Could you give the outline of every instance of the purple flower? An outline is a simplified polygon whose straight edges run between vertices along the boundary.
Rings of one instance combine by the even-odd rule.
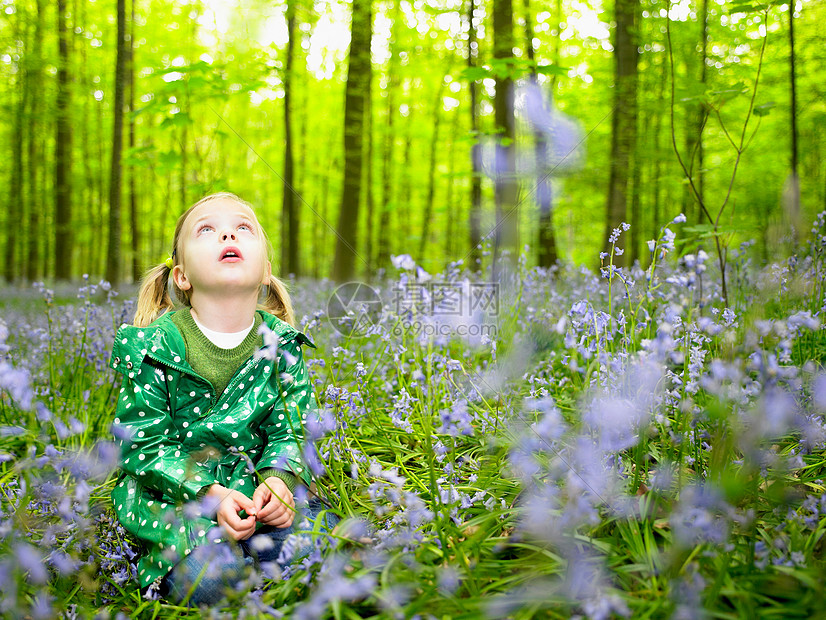
[[[410,270],[414,269],[416,265],[415,262],[410,255],[406,254],[396,256],[391,254],[391,262],[396,269]]]
[[[681,494],[679,503],[671,516],[670,520],[676,542],[683,547],[689,548],[704,543],[723,544],[728,538],[729,529],[727,515],[732,511],[717,490],[708,485],[697,485],[685,488]]]
[[[31,409],[34,395],[31,383],[31,375],[26,369],[16,369],[6,362],[2,361],[0,364],[0,390],[5,390],[22,409],[27,411]]]
[[[815,407],[821,412],[826,411],[826,374],[819,374],[815,379],[813,383],[812,393]]]
[[[473,427],[471,417],[468,408],[468,402],[464,399],[460,399],[455,401],[450,409],[444,409],[440,411],[441,420],[440,433],[458,437],[463,435],[468,436],[473,435]]]
[[[30,545],[22,542],[15,545],[14,550],[15,556],[20,567],[29,574],[29,580],[40,585],[45,584],[48,580],[48,573],[45,566],[44,559],[38,550]]]
[[[413,402],[419,402],[417,398],[411,396],[403,386],[398,395],[394,397],[394,402],[389,412],[391,421],[396,427],[411,433],[414,431],[410,421],[413,411]]]
[[[439,590],[443,595],[448,596],[454,594],[459,587],[461,582],[461,577],[459,571],[452,566],[447,565],[439,572],[438,585]]]
[[[324,464],[321,459],[317,449],[314,443],[307,441],[303,450],[303,460],[314,476],[319,477],[325,473],[326,469]]]

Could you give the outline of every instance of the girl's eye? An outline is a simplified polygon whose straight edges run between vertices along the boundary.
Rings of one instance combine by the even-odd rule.
[[[206,224],[199,226],[197,233],[199,234],[207,230],[213,230],[213,226]]]
[[[238,228],[239,230],[243,230],[242,229],[250,232],[253,230],[251,225],[249,224],[240,224]]]

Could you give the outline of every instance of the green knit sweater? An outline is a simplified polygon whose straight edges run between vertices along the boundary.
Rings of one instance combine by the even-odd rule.
[[[256,311],[253,325],[245,339],[236,347],[231,349],[224,349],[216,345],[199,329],[192,316],[190,306],[171,314],[171,319],[181,333],[185,341],[187,361],[198,374],[209,381],[218,396],[224,391],[235,373],[255,352],[263,346],[263,339],[258,330],[262,322],[262,315]],[[283,480],[292,493],[299,482],[291,473],[276,469],[266,469],[259,472],[262,480],[273,475]],[[209,487],[204,487],[198,495],[203,496]]]

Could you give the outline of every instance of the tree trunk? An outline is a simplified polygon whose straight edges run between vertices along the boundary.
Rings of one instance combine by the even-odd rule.
[[[444,84],[444,78],[442,78],[438,89],[436,98],[434,102],[433,115],[433,131],[431,143],[428,173],[428,187],[422,233],[418,250],[418,257],[420,260],[425,258],[425,252],[430,231],[430,225],[433,215],[433,209],[435,197],[435,177],[437,154],[437,148],[439,145],[439,129],[441,118],[442,101]]]
[[[446,223],[445,250],[445,256],[448,261],[452,260],[455,251],[454,244],[455,239],[454,224],[461,221],[461,208],[459,204],[454,205],[454,191],[456,168],[455,156],[456,152],[456,144],[458,137],[460,124],[457,118],[452,124],[451,122],[452,129],[448,155],[448,174],[445,203]]]
[[[28,66],[29,62],[26,46],[27,34],[19,29],[25,28],[28,20],[21,13],[15,21],[15,54],[18,58],[17,65],[17,78],[14,85],[20,94],[13,116],[11,142],[11,161],[8,197],[8,220],[5,227],[6,237],[4,272],[5,280],[10,283],[19,278],[18,265],[24,236],[18,226],[23,222],[22,206],[24,202],[24,155],[30,90]]]
[[[690,174],[696,181],[697,192],[704,201],[704,155],[703,134],[706,121],[706,110],[703,101],[696,101],[689,105],[687,111],[690,126],[686,134],[686,151],[689,161],[688,166]],[[702,0],[699,18],[700,25],[701,51],[699,79],[701,90],[705,90],[707,66],[708,16],[708,0]],[[703,222],[704,216],[701,208],[690,187],[685,185],[683,195],[683,212],[693,221],[699,224]],[[687,65],[691,65],[691,57],[685,60]]]
[[[389,43],[388,78],[387,82],[386,133],[384,138],[382,160],[382,200],[380,208],[378,239],[378,255],[377,268],[385,268],[389,265],[390,255],[390,242],[391,214],[396,204],[393,198],[393,180],[395,144],[394,124],[396,117],[395,96],[399,86],[398,71],[400,63],[399,55],[396,48],[400,21],[400,0],[393,0],[391,33]]]
[[[548,143],[545,132],[538,128],[534,132],[534,150],[537,174],[536,195],[539,208],[538,235],[537,243],[538,247],[538,265],[545,268],[553,266],[558,259],[552,217],[553,202],[552,183],[546,171],[548,167],[547,157]],[[527,56],[531,62],[535,62],[535,51],[533,45],[534,34],[531,19],[530,0],[524,0],[524,20]],[[534,88],[539,92],[540,86],[536,72],[532,71],[529,79]],[[558,64],[558,59],[555,55],[554,62]]]
[[[493,58],[508,67],[508,74],[503,77],[496,77],[494,107],[497,134],[496,153],[494,166],[495,178],[496,226],[494,235],[493,276],[494,281],[500,281],[499,272],[500,252],[507,249],[511,252],[507,259],[502,261],[501,270],[506,279],[512,272],[512,268],[518,256],[518,232],[519,212],[517,199],[518,185],[515,175],[515,150],[513,142],[515,138],[514,103],[513,80],[511,75],[514,41],[512,5],[511,0],[496,0],[493,4]]]
[[[409,231],[411,230],[410,219],[412,196],[411,163],[414,125],[413,120],[414,107],[412,101],[408,106],[408,114],[406,118],[405,131],[405,137],[399,198],[396,204],[396,208],[398,215],[397,220],[401,225],[404,235],[401,239],[406,250],[409,240]]]
[[[639,257],[640,240],[642,235],[640,195],[641,195],[641,165],[640,158],[637,156],[638,150],[636,147],[633,159],[634,164],[631,173],[631,179],[630,181],[631,191],[629,221],[631,227],[628,232],[626,258],[626,265],[630,268]]]
[[[28,126],[29,133],[28,152],[28,165],[29,191],[27,220],[29,227],[27,242],[25,266],[25,278],[30,282],[38,280],[42,275],[40,245],[43,202],[41,179],[41,162],[40,139],[38,128],[40,121],[40,97],[36,96],[30,100],[30,116]],[[34,5],[36,10],[31,58],[27,72],[27,79],[34,93],[42,93],[42,76],[43,0],[36,0]]]
[[[475,81],[469,80],[469,109],[471,130],[474,140],[471,150],[471,188],[469,218],[469,233],[471,270],[481,270],[481,253],[479,248],[481,241],[481,200],[482,196],[481,183],[478,108],[478,87]],[[475,4],[474,0],[469,0],[467,17],[468,27],[468,49],[467,64],[469,68],[475,67],[478,54],[478,45],[474,20]]]
[[[141,244],[141,232],[139,227],[140,221],[138,210],[138,201],[136,185],[137,169],[130,165],[129,183],[131,244],[131,276],[133,282],[139,282],[142,276],[142,264],[140,248]],[[135,96],[134,65],[134,43],[135,5],[138,0],[132,0],[131,4],[129,44],[127,49],[128,53],[128,65],[129,99],[128,105],[129,117],[129,146],[133,151],[136,145],[135,132],[135,122],[133,117]]]
[[[361,196],[361,175],[363,163],[364,95],[368,90],[371,77],[371,49],[372,21],[371,0],[353,0],[352,7],[351,39],[345,102],[344,129],[344,177],[340,207],[333,273],[333,280],[340,283],[354,277],[357,254],[358,213]]]
[[[294,44],[296,27],[296,9],[294,0],[288,0],[286,7],[287,37],[285,66],[283,83],[284,89],[284,129],[285,133],[284,146],[283,193],[281,225],[281,273],[299,275],[298,254],[299,240],[298,207],[293,187],[294,179],[294,168],[291,110],[292,97]]]
[[[638,57],[635,39],[636,15],[638,11],[638,0],[616,0],[615,11],[616,27],[614,37],[615,78],[614,82],[612,132],[606,227],[602,244],[610,252],[608,240],[612,233],[627,218],[629,177],[636,140],[637,94],[637,63]],[[621,239],[616,246],[621,248],[624,244]]]
[[[72,176],[71,166],[72,156],[71,101],[69,64],[69,31],[67,24],[65,0],[57,0],[57,28],[58,50],[57,89],[55,120],[56,137],[55,154],[55,275],[58,280],[69,280],[72,273],[72,188],[71,184]]]
[[[796,121],[796,92],[795,59],[794,16],[794,4],[790,4],[789,13],[789,32],[790,54],[789,58],[790,80],[790,115],[791,177],[790,188],[791,194],[788,206],[793,239],[796,245],[799,236],[800,218],[800,186],[798,172],[798,133]]]
[[[122,248],[121,240],[122,228],[121,188],[122,174],[121,158],[123,142],[123,118],[125,82],[125,64],[127,55],[126,44],[126,15],[125,0],[117,0],[117,41],[113,114],[113,130],[109,194],[109,233],[106,260],[106,280],[113,286],[117,286],[121,280]]]
[[[371,80],[367,85],[365,96],[365,137],[366,143],[364,147],[365,156],[364,179],[366,216],[365,239],[365,256],[367,263],[366,268],[369,278],[373,273],[374,266],[373,251],[374,212],[375,208],[373,186],[373,120],[372,87]]]
[[[104,220],[104,204],[106,193],[104,169],[106,171],[106,155],[104,151],[105,138],[104,133],[104,115],[103,102],[96,101],[95,113],[96,129],[95,142],[97,149],[96,155],[98,162],[97,170],[93,172],[90,164],[88,168],[89,173],[88,180],[94,185],[96,198],[93,203],[92,218],[95,227],[102,227]],[[89,270],[97,274],[105,274],[105,247],[103,243],[92,244],[91,259],[93,267]],[[87,152],[91,153],[91,149]]]
[[[653,199],[652,219],[649,239],[656,240],[659,235],[662,218],[662,212],[661,181],[663,157],[661,155],[661,140],[662,114],[656,113],[653,125],[654,159],[653,185],[652,189]],[[667,62],[663,60],[660,67],[661,71],[658,86],[657,101],[663,101],[666,94],[666,88],[668,75],[667,68]]]

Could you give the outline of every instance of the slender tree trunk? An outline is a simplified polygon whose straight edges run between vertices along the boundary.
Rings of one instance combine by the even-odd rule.
[[[448,261],[454,256],[454,223],[461,221],[461,208],[459,204],[454,205],[454,192],[456,168],[455,156],[456,152],[456,145],[460,124],[457,118],[452,124],[452,129],[448,155],[448,174],[445,203],[446,225],[445,248],[445,255]]]
[[[371,85],[365,97],[365,155],[366,169],[364,175],[366,211],[365,250],[365,257],[367,261],[367,272],[369,277],[373,275],[375,262],[373,254],[374,246],[373,239],[374,235],[375,207],[375,198],[373,186],[373,114],[372,91]]]
[[[652,218],[649,239],[658,239],[662,220],[662,209],[661,182],[663,157],[661,157],[661,133],[663,114],[658,110],[653,123],[654,159],[654,168],[652,188],[653,200]],[[667,63],[664,59],[660,67],[661,71],[658,84],[657,101],[663,101],[666,94],[666,88],[668,76]]]
[[[121,236],[122,232],[122,200],[121,191],[122,171],[121,160],[123,140],[123,124],[124,96],[126,77],[125,73],[127,52],[126,45],[126,13],[125,0],[117,0],[117,42],[113,115],[113,131],[109,194],[109,229],[108,248],[106,258],[106,280],[114,286],[119,285],[121,278],[122,252]]]
[[[372,19],[371,0],[352,0],[351,40],[345,102],[344,135],[344,179],[341,198],[333,273],[333,281],[343,282],[354,277],[358,243],[358,215],[361,196],[361,175],[363,163],[364,95],[368,92],[371,79],[371,51]]]
[[[616,28],[614,35],[615,81],[614,79],[612,134],[606,227],[602,244],[610,252],[608,240],[613,230],[618,227],[627,218],[628,204],[629,177],[636,140],[637,92],[637,63],[638,57],[635,39],[636,16],[638,11],[638,0],[616,0],[615,9]],[[624,243],[620,240],[616,247],[623,247]]]
[[[626,265],[630,268],[639,257],[640,241],[642,231],[641,220],[641,206],[640,202],[641,194],[641,164],[639,155],[639,148],[637,147],[633,158],[634,164],[632,168],[630,184],[631,191],[630,204],[629,223],[631,227],[628,232],[626,258]]]
[[[398,219],[405,234],[402,238],[406,248],[411,227],[410,222],[410,217],[412,198],[411,164],[414,126],[413,121],[414,106],[411,100],[408,110],[405,127],[405,139],[399,197],[397,203]]]
[[[323,222],[329,221],[328,217],[329,207],[330,171],[338,169],[340,163],[335,157],[330,156],[329,166],[321,175],[321,190],[320,203],[319,207],[321,216],[320,220]],[[329,242],[328,227],[322,228],[316,217],[317,228],[315,248],[328,247]],[[320,251],[316,253],[316,272],[314,277],[318,278],[321,271],[321,259],[324,253]],[[327,153],[334,153],[332,139],[329,139]]]
[[[104,149],[104,145],[106,141],[104,127],[104,117],[103,102],[96,102],[95,112],[96,128],[95,142],[97,149],[96,155],[98,160],[97,170],[93,173],[90,165],[89,170],[89,182],[94,185],[96,198],[93,203],[92,216],[92,225],[96,228],[102,227],[104,222],[104,202],[106,194],[105,180],[106,160]],[[92,244],[91,257],[93,267],[89,270],[97,274],[105,274],[105,247],[103,243]]]
[[[702,200],[705,200],[704,193],[704,153],[703,134],[706,121],[706,109],[703,101],[697,101],[688,106],[687,113],[691,127],[686,131],[686,150],[689,160],[689,171],[696,182],[697,190]],[[701,62],[699,75],[700,89],[705,90],[707,70],[708,14],[708,0],[702,0],[699,19],[701,29],[700,34]],[[690,187],[685,185],[683,195],[683,211],[687,216],[698,224],[703,222],[704,216],[701,208]],[[687,69],[692,64],[691,58],[686,58]]]
[[[25,254],[25,278],[30,282],[37,280],[41,275],[41,262],[40,247],[42,210],[44,205],[42,194],[40,137],[38,129],[40,124],[40,96],[31,97],[29,107],[30,113],[28,125],[29,136],[28,147],[28,176],[30,189],[27,202],[28,206],[26,219],[28,224],[27,244]],[[35,10],[33,42],[27,72],[27,79],[34,93],[42,93],[42,78],[43,0],[36,0],[34,4]]]
[[[56,132],[55,157],[55,202],[56,208],[55,221],[55,275],[58,280],[69,280],[72,273],[72,188],[71,184],[72,176],[71,168],[72,156],[71,101],[69,64],[69,31],[67,27],[66,6],[65,0],[57,0],[57,29],[58,51],[57,88],[55,123]]]
[[[552,217],[553,201],[553,187],[550,179],[547,175],[548,163],[547,158],[548,142],[545,132],[538,128],[534,132],[534,152],[537,172],[536,195],[539,208],[538,235],[537,243],[538,247],[538,263],[540,267],[549,268],[558,260]],[[533,45],[534,34],[531,17],[530,0],[524,0],[524,15],[525,39],[527,54],[530,61],[535,63],[535,51]],[[533,70],[528,79],[538,92],[540,87],[537,75]],[[559,62],[555,56],[554,62]]]
[[[481,270],[481,253],[479,248],[481,241],[481,200],[482,196],[481,183],[479,130],[478,111],[478,86],[476,81],[470,80],[468,85],[469,91],[469,110],[471,130],[473,137],[473,143],[471,149],[471,184],[469,218],[469,233],[471,270]],[[468,27],[468,47],[467,64],[469,68],[475,67],[478,54],[478,44],[474,19],[475,5],[474,0],[469,0],[467,17]]]
[[[390,241],[391,215],[397,203],[393,198],[393,182],[395,143],[396,95],[399,85],[398,71],[400,62],[397,46],[400,21],[400,0],[392,0],[392,22],[390,38],[388,44],[389,50],[387,85],[386,128],[383,144],[382,165],[382,199],[380,209],[378,239],[378,255],[377,268],[385,268],[389,265],[390,253]]]
[[[789,206],[793,240],[797,244],[800,224],[800,203],[801,199],[798,169],[798,133],[796,119],[796,87],[795,64],[794,11],[795,3],[791,3],[789,10],[789,32],[790,54],[789,58],[790,80],[790,118],[791,174],[790,189],[791,193]]]
[[[296,30],[296,9],[294,0],[288,0],[286,7],[287,37],[285,67],[283,82],[284,92],[284,129],[285,133],[284,146],[283,195],[281,225],[281,272],[285,274],[292,273],[299,276],[298,253],[299,244],[298,207],[293,187],[294,179],[294,171],[292,125],[293,66],[295,34]]]
[[[139,282],[142,276],[141,243],[141,236],[137,189],[136,184],[137,170],[135,166],[130,166],[129,173],[130,217],[131,241],[131,277],[133,282]],[[128,105],[129,117],[129,146],[133,151],[136,145],[135,132],[135,122],[133,117],[135,96],[134,63],[135,11],[135,6],[138,0],[131,0],[130,27],[129,44],[127,48],[128,54],[128,65],[129,99]]]
[[[294,187],[299,197],[304,195],[304,187],[311,187],[304,181],[309,177],[308,172],[310,165],[307,160],[307,130],[309,113],[308,96],[309,88],[299,80],[293,83],[293,93],[299,95],[297,113],[300,120],[298,143],[298,163],[294,171]],[[303,260],[301,254],[301,247],[307,244],[298,247],[297,257],[301,264],[300,268],[302,274],[306,274],[310,271],[305,265],[305,261],[309,267],[308,255],[305,251]],[[310,48],[311,30],[302,30],[301,38],[306,44],[306,49]],[[315,252],[319,251],[318,246],[312,245],[310,251]],[[299,63],[299,67],[306,62],[306,53]],[[313,226],[316,226],[317,217],[312,217]],[[313,197],[314,209],[318,199]],[[312,24],[312,17],[304,22]],[[304,51],[304,45],[300,45],[298,49]],[[303,206],[298,207],[301,211]],[[305,6],[304,11],[308,10]],[[314,235],[310,238],[315,239]]]
[[[29,111],[30,84],[28,51],[25,46],[28,38],[26,31],[21,32],[20,27],[25,28],[29,20],[21,13],[15,21],[14,37],[16,44],[15,54],[18,58],[17,65],[17,78],[14,84],[20,95],[14,108],[11,137],[11,160],[7,210],[8,218],[5,228],[6,236],[4,272],[5,280],[10,283],[20,278],[18,264],[22,244],[26,241],[18,225],[23,222],[24,188],[24,173],[27,118]]]
[[[424,260],[429,233],[430,235],[430,225],[433,215],[433,209],[435,197],[435,176],[437,156],[437,148],[439,145],[439,130],[441,117],[443,90],[445,81],[442,77],[434,103],[433,112],[433,131],[431,143],[428,172],[428,187],[423,225],[418,252],[418,257]]]
[[[513,80],[509,74],[503,77],[496,77],[494,108],[497,133],[495,168],[496,229],[494,235],[494,257],[493,280],[499,281],[499,251],[510,249],[511,253],[506,261],[502,261],[501,270],[505,277],[509,276],[517,258],[519,244],[518,235],[519,212],[518,205],[518,185],[515,175],[515,148],[513,142],[515,137],[514,101]],[[511,0],[497,0],[493,5],[493,57],[503,63],[509,63],[513,58],[514,38],[512,5]]]

